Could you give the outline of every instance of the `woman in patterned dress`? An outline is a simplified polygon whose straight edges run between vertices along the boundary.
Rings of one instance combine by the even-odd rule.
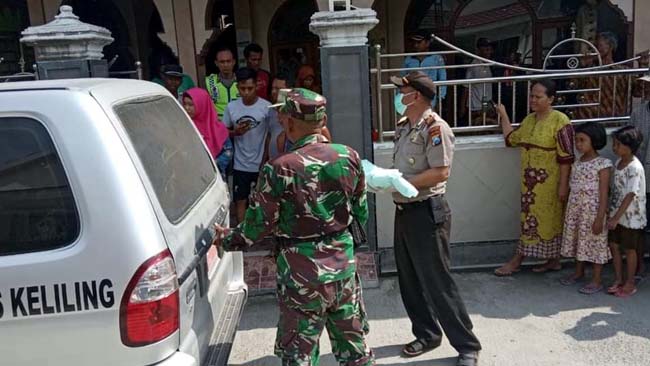
[[[497,111],[501,118],[501,123],[507,146],[521,148],[521,231],[519,243],[515,254],[511,260],[495,271],[496,276],[509,276],[518,271],[524,258],[529,257],[547,260],[544,264],[533,269],[537,273],[560,270],[560,252],[562,240],[564,208],[569,192],[569,178],[571,166],[574,160],[574,132],[569,119],[566,115],[552,108],[556,92],[555,82],[548,80],[539,80],[534,83],[531,90],[529,103],[533,113],[527,116],[518,128],[514,129],[503,105],[497,105]]]

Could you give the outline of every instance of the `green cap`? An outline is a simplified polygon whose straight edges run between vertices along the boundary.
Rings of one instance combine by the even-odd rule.
[[[277,108],[280,112],[288,114],[294,118],[309,122],[319,122],[325,118],[326,112],[326,98],[319,94],[307,89],[301,88],[296,88],[292,89],[280,89],[278,96],[278,102],[270,107]]]

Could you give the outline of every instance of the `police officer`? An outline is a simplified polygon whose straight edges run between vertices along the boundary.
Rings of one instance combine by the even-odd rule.
[[[288,138],[294,143],[291,151],[265,164],[260,174],[257,190],[253,193],[243,222],[231,230],[217,226],[215,244],[228,251],[249,249],[269,234],[274,234],[279,244],[277,251],[277,277],[280,312],[275,351],[285,366],[319,365],[319,338],[323,328],[327,328],[335,357],[341,365],[354,366],[374,365],[374,358],[365,340],[368,330],[355,263],[353,238],[347,228],[355,217],[363,226],[368,218],[364,175],[358,153],[347,146],[330,143],[319,133],[326,120],[324,97],[305,89],[282,89],[276,106],[286,123],[285,128]]]
[[[473,366],[478,364],[478,353],[481,348],[479,341],[472,331],[472,324],[450,272],[449,241],[451,221],[451,212],[445,199],[446,183],[451,169],[454,147],[454,135],[449,125],[431,110],[431,101],[435,96],[435,85],[427,75],[421,72],[412,72],[405,76],[390,79],[400,91],[394,102],[398,113],[405,115],[397,124],[395,133],[394,166],[412,184],[420,191],[416,198],[407,198],[397,193],[392,193],[396,205],[395,224],[395,254],[401,294],[407,312],[412,323],[412,331],[417,338],[403,347],[402,353],[403,357],[414,357],[438,347],[442,341],[443,329],[452,346],[459,352],[457,366]]]
[[[239,97],[235,73],[234,72],[236,61],[235,56],[229,48],[223,46],[217,49],[215,59],[215,65],[219,68],[219,73],[206,76],[205,80],[206,88],[212,99],[219,118],[223,119],[224,112],[228,104]]]

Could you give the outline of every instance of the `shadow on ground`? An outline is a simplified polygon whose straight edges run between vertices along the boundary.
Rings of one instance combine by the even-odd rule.
[[[563,271],[544,274],[535,274],[526,269],[514,277],[499,278],[484,272],[478,273],[458,273],[454,275],[468,309],[471,315],[480,315],[487,318],[517,320],[532,316],[545,318],[555,316],[564,312],[581,311],[593,309],[591,313],[583,318],[573,327],[564,332],[578,341],[593,341],[615,336],[619,332],[650,339],[650,319],[647,315],[647,309],[650,309],[650,278],[640,284],[638,293],[629,299],[620,299],[603,292],[589,296],[581,294],[577,291],[581,284],[566,287],[560,284],[559,279],[570,274],[573,269],[567,266]],[[396,277],[382,278],[380,289],[365,289],[364,297],[370,321],[403,318],[407,316],[402,304]],[[273,309],[272,313],[268,312],[263,316],[243,317],[239,329],[244,330],[263,328],[275,328],[278,317],[275,296],[267,295],[250,298],[249,304],[257,304],[266,309]],[[613,275],[610,268],[604,272],[604,284],[611,283]]]
[[[430,360],[425,360],[413,361],[408,363],[409,366],[451,366],[455,365],[456,359],[454,356],[445,358]],[[230,366],[281,366],[281,362],[276,356],[266,356],[244,363],[234,364],[230,364]],[[393,357],[395,349],[399,353],[401,346],[394,346],[379,347],[373,350],[376,352],[376,361],[381,362],[382,358],[380,355],[384,349],[389,349],[385,352],[391,353],[387,357]],[[321,357],[321,364],[336,364],[335,359],[330,353]],[[381,363],[382,366],[404,366],[404,363]]]

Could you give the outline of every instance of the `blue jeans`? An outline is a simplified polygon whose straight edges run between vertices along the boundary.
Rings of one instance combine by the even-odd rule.
[[[234,148],[232,142],[228,137],[224,143],[221,151],[215,160],[220,173],[225,182],[226,179],[227,171],[233,157]]]

